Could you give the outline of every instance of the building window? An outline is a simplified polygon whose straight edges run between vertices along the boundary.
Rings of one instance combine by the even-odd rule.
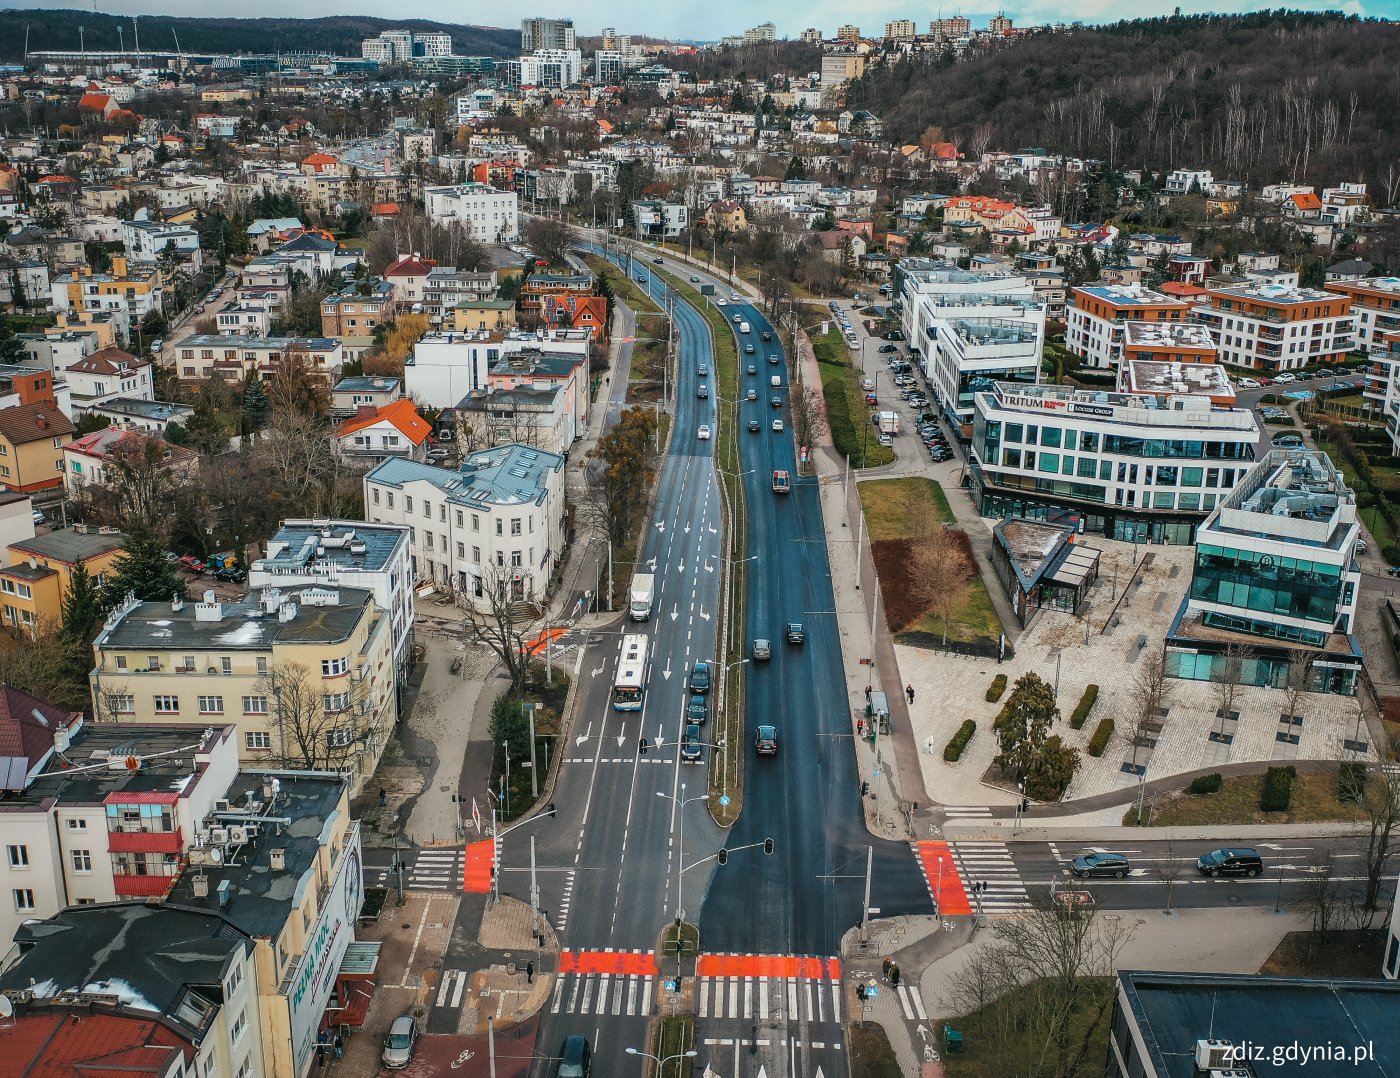
[[[237,1044],[246,1032],[247,1027],[246,1008],[238,1013],[230,1029],[230,1044]]]
[[[522,534],[522,523],[521,518],[513,518],[511,521],[511,536],[517,536]]]
[[[123,655],[117,655],[115,658],[115,669],[118,671],[127,671],[127,658]]]
[[[268,673],[268,658],[261,656],[256,659],[256,667],[257,673],[261,675]]]
[[[90,851],[83,849],[75,849],[70,851],[71,862],[74,871],[81,873],[90,873],[92,868]]]
[[[405,513],[413,513],[413,500],[411,496],[405,496]]]
[[[200,714],[223,714],[224,710],[224,704],[223,697],[215,695],[207,696],[202,695],[198,697],[198,708]]]
[[[458,560],[465,560],[465,545],[459,542],[456,545]]]
[[[87,819],[70,819],[67,820],[67,825],[70,830],[81,831],[86,831],[87,827]]]
[[[495,530],[497,536],[503,535],[503,529],[504,521],[498,518],[495,522],[496,527]]]
[[[114,714],[135,714],[134,696],[130,694],[114,694],[109,697],[110,710]]]
[[[35,909],[35,904],[34,893],[32,889],[24,888],[17,888],[12,891],[16,911],[31,911]]]
[[[268,714],[268,697],[261,695],[253,695],[242,697],[242,706],[244,714]]]
[[[372,502],[375,506],[380,504],[380,490],[376,487],[371,488]]]
[[[330,713],[342,711],[349,707],[351,700],[350,691],[323,695],[323,708],[325,712]]]
[[[9,844],[7,848],[8,863],[11,868],[27,868],[30,864],[27,845],[19,844]]]
[[[327,740],[329,748],[344,748],[349,746],[354,740],[353,726],[342,726],[329,731],[327,735]]]
[[[228,675],[232,673],[232,661],[230,656],[222,656],[220,660],[221,667],[221,671],[224,675]]]
[[[478,516],[474,514],[471,518],[471,531],[476,532],[480,531],[479,523],[480,525],[480,520]]]
[[[170,695],[154,695],[153,700],[155,713],[160,714],[178,714],[179,710],[179,703],[178,696]]]
[[[270,731],[247,731],[245,735],[245,749],[249,751],[262,751],[271,749]]]
[[[243,972],[240,966],[235,966],[231,972],[225,987],[225,994],[226,998],[230,997],[238,990],[242,983],[243,979]]]
[[[348,667],[349,661],[347,656],[334,659],[322,660],[321,665],[323,677],[336,677],[341,676],[348,672]]]

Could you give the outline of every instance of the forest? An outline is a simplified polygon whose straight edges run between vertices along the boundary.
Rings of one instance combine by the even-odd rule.
[[[174,51],[176,34],[183,52],[193,53],[329,52],[342,56],[360,56],[360,42],[387,29],[405,28],[402,21],[362,16],[337,16],[313,19],[275,18],[177,18],[144,14],[138,19],[142,45],[149,50]],[[80,47],[79,26],[83,27],[82,44],[87,50],[113,50],[134,45],[132,19],[85,11],[49,9],[0,9],[0,61],[15,62],[23,61],[27,29],[29,50],[76,50]],[[406,28],[451,33],[456,54],[507,57],[519,53],[520,33],[516,30],[412,20]]]
[[[1144,168],[1159,172],[1178,167],[1210,168],[1216,177],[1257,185],[1286,180],[1327,186],[1346,179],[1367,181],[1377,202],[1394,204],[1400,183],[1400,25],[1382,20],[1280,11],[1234,16],[1174,16],[1037,34],[957,63],[949,54],[880,65],[849,86],[848,106],[871,110],[884,121],[888,138],[915,143],[932,127],[971,157],[985,150],[1043,147],[1047,152],[1103,159],[1112,169]]]

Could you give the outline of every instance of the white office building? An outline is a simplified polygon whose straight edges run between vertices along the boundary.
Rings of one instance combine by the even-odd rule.
[[[365,513],[373,522],[407,526],[417,579],[474,602],[483,613],[489,612],[491,596],[497,588],[506,587],[511,600],[539,603],[546,599],[550,579],[563,553],[564,495],[564,456],[513,443],[467,455],[456,470],[405,460],[386,460],[365,475]]]
[[[919,362],[943,412],[959,427],[968,427],[974,418],[976,393],[991,389],[996,382],[1035,383],[1039,377],[1045,330],[1045,306],[1037,300],[1033,283],[1021,275],[971,273],[947,263],[917,260],[901,264],[903,329],[915,359]]]
[[[515,192],[502,191],[483,183],[472,182],[456,185],[426,188],[424,194],[426,214],[435,224],[457,224],[469,230],[475,239],[484,243],[510,242],[518,239],[518,198]]]
[[[417,342],[405,365],[405,392],[428,407],[439,408],[452,407],[470,394],[487,390],[488,373],[497,360],[517,353],[542,351],[575,354],[586,361],[591,334],[588,330],[552,330],[537,334],[520,331],[496,332],[482,331],[428,333]]]
[[[1223,369],[1215,365],[1181,364],[1169,382],[1141,382],[1136,393],[1103,392],[1058,386],[1001,384],[977,394],[971,454],[972,497],[983,517],[1014,517],[1076,526],[1080,532],[1131,542],[1191,544],[1197,525],[1237,485],[1253,462],[1259,431],[1253,411],[1216,402],[1232,399]]]
[[[513,60],[506,61],[497,65],[497,74],[505,85],[515,88],[526,87],[564,88],[575,85],[582,81],[582,52],[577,49],[541,49]]]

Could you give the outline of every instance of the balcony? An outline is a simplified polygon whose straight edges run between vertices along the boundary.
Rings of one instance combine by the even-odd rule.
[[[124,875],[118,874],[113,877],[115,894],[120,898],[155,897],[164,897],[178,879],[178,875]]]
[[[184,848],[183,836],[181,830],[177,828],[174,832],[130,830],[117,830],[109,832],[109,851],[115,853],[181,853]]]

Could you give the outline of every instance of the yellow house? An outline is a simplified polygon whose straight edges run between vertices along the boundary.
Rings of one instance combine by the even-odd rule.
[[[42,534],[8,545],[10,565],[0,569],[0,618],[6,626],[23,628],[33,634],[39,625],[56,624],[61,620],[63,596],[67,593],[73,572],[80,563],[99,585],[113,572],[113,564],[122,551],[125,536],[114,529],[91,529],[79,527]]]
[[[0,486],[23,493],[32,493],[60,486],[63,480],[63,447],[71,441],[76,430],[74,425],[56,406],[52,400],[0,409]]]
[[[498,331],[515,328],[516,324],[516,310],[513,302],[506,300],[463,300],[453,307],[453,330],[463,332],[483,330]]]
[[[339,771],[349,778],[352,796],[374,770],[397,718],[391,620],[366,589],[320,585],[284,588],[261,588],[236,601],[223,604],[208,590],[201,601],[143,602],[132,599],[115,608],[93,644],[95,663],[90,678],[95,716],[104,721],[235,723],[240,733],[240,761],[247,766]]]

